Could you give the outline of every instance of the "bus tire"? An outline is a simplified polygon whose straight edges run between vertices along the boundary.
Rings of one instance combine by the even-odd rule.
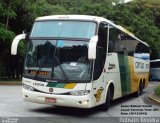
[[[138,97],[141,95],[142,95],[143,91],[143,86],[142,82],[140,82],[138,91],[135,93],[135,96]]]
[[[107,111],[110,105],[112,98],[111,100],[112,96],[112,95],[110,87],[109,87],[107,92],[106,99],[105,103],[101,105],[101,110],[103,111]]]
[[[149,81],[152,81],[153,80],[151,75],[150,74]]]
[[[144,90],[145,88],[145,79],[143,82],[142,88],[143,87]],[[143,94],[143,89],[142,92]]]

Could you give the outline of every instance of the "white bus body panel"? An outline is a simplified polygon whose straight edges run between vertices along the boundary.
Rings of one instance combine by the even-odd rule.
[[[108,54],[108,57],[107,55],[105,66],[101,75],[97,80],[93,81],[92,94],[92,99],[95,106],[105,103],[106,99],[107,92],[108,88],[111,83],[114,85],[114,92],[113,99],[114,99],[118,98],[122,96],[121,87],[120,75],[119,70],[119,65],[118,60],[117,53],[111,53],[113,54]],[[112,64],[110,63],[115,64],[115,65],[114,69],[110,69],[109,71],[108,67],[109,69],[109,64]]]
[[[41,92],[36,92],[27,90],[23,88],[22,89],[23,96],[24,100],[37,103],[48,104],[60,106],[78,107],[81,108],[90,108],[94,106],[91,100],[91,93],[87,95],[82,96],[64,95],[62,94],[65,93],[77,90],[90,90],[91,86],[91,83],[77,83],[75,87],[72,89],[59,88],[53,87],[53,93],[49,93],[49,88],[51,88],[52,87],[47,87],[45,86],[49,83],[43,82],[42,82],[25,78],[23,78],[23,84],[28,85],[33,87],[37,90],[41,90]],[[54,98],[56,99],[56,103],[51,103],[45,102],[45,99],[46,97],[50,98]],[[80,102],[84,102],[82,101],[87,101],[87,104],[80,104]]]

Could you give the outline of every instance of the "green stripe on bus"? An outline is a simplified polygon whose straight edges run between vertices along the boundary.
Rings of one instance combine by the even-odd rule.
[[[47,87],[54,87],[58,84],[56,83],[49,83],[48,82]]]
[[[131,88],[130,75],[130,70],[128,62],[128,56],[122,55],[123,54],[118,54],[119,66],[120,72],[121,84],[122,94],[125,95],[131,92]]]
[[[58,84],[54,87],[59,88],[65,88],[63,87],[67,84],[65,83],[56,83]]]

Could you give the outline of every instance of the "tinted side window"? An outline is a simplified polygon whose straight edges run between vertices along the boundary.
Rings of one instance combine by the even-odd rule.
[[[136,40],[127,34],[117,29],[112,26],[111,26],[109,30],[109,41],[108,52],[116,52],[124,55],[133,56],[139,58],[145,59],[149,59],[149,47],[142,43]]]
[[[98,79],[100,76],[102,72],[104,66],[105,60],[102,54],[104,53],[103,49],[99,47],[97,47],[96,54],[96,59],[94,65],[94,80]]]
[[[134,42],[133,48],[134,46],[135,53],[149,53],[149,47],[142,43],[138,41]]]
[[[106,23],[100,23],[98,33],[98,41],[97,46],[102,47],[105,51],[107,48],[107,38],[108,24]]]
[[[143,44],[142,43],[137,41],[135,44],[136,44],[135,47],[135,53],[142,53],[143,51],[142,50]]]
[[[108,52],[116,52],[124,55],[128,55],[133,56],[134,53],[132,45],[133,43],[133,39],[129,36],[125,34],[121,31],[113,27],[110,27],[109,34],[109,43]]]
[[[108,24],[106,23],[100,23],[98,31],[98,40],[96,52],[96,58],[94,66],[94,80],[98,79],[100,76],[103,70],[105,62],[106,57],[107,45],[107,36],[108,32],[107,34],[108,28]]]
[[[149,47],[142,43],[138,41],[135,41],[133,44],[134,53],[134,57],[147,60],[148,58],[149,60]]]
[[[149,53],[150,51],[149,47],[143,44],[143,45],[142,49],[143,53]]]

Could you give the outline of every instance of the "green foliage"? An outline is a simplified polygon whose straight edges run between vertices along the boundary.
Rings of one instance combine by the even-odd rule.
[[[134,1],[126,4],[117,4],[119,5],[112,7],[115,9],[111,10],[114,12],[108,17],[115,21],[115,23],[117,23],[123,26],[135,34],[135,36],[148,43],[149,44],[152,51],[151,58],[153,59],[160,58],[160,54],[158,46],[159,48],[160,46],[160,0],[158,3],[158,0],[132,0]]]
[[[138,37],[142,40],[147,42],[151,47],[152,51],[153,51],[155,56],[153,58],[159,57],[158,54],[159,54],[157,48],[160,47],[160,42],[159,44],[160,36],[160,1],[158,0],[132,0],[134,1],[126,4],[122,4],[120,3],[124,0],[53,0],[29,0],[31,1],[26,0],[20,1],[22,0],[17,0],[13,1],[9,0],[5,1],[6,0],[1,0],[0,3],[0,31],[1,35],[0,39],[7,42],[12,42],[7,40],[14,38],[13,37],[15,32],[16,34],[21,33],[25,28],[29,32],[34,21],[37,17],[42,16],[62,14],[84,14],[91,15],[102,16],[108,19],[112,20],[116,23],[123,26],[132,32]],[[8,16],[10,21],[9,26],[9,30],[6,24],[6,19]],[[11,31],[13,29],[14,33]]]
[[[14,36],[14,32],[12,32],[12,31],[8,29],[8,25],[6,23],[7,16],[9,18],[15,18],[16,16],[16,14],[12,9],[8,8],[6,3],[1,1],[0,2],[0,40],[4,42],[6,41],[8,44],[8,40],[10,43],[11,41],[15,35]]]
[[[18,46],[18,52],[19,56],[24,57],[25,55],[25,53],[26,49],[25,51],[26,47],[26,42],[25,41],[21,41]]]
[[[160,96],[160,85],[158,86],[154,89],[154,93],[156,96]]]
[[[146,42],[150,45],[152,51],[151,58],[153,59],[160,58],[160,0],[134,0],[131,2],[125,4],[121,3],[125,0],[0,0],[0,55],[5,59],[9,59],[7,54],[10,54],[10,49],[11,43],[16,34],[22,33],[23,30],[27,30],[27,32],[31,32],[30,31],[35,19],[40,16],[54,15],[61,14],[83,14],[90,15],[101,16],[113,21],[117,24],[121,25],[129,30],[135,34],[135,36]],[[21,59],[25,52],[25,43],[22,42],[19,44],[18,51],[19,56]]]
[[[10,31],[6,29],[5,25],[4,25],[0,23],[0,40],[3,42],[7,41],[5,42],[9,41],[10,43],[11,41],[15,35],[14,32]]]
[[[30,11],[35,18],[41,16],[53,15],[60,14],[67,14],[66,11],[62,6],[58,5],[52,5],[46,2],[48,1],[45,0],[40,0],[40,1],[34,4],[33,3],[30,9],[32,11]]]
[[[6,17],[6,16],[9,16],[10,18],[15,18],[16,17],[16,13],[12,9],[7,8],[7,6],[5,4],[3,4],[0,2],[0,17]],[[2,6],[3,5],[3,6]]]

